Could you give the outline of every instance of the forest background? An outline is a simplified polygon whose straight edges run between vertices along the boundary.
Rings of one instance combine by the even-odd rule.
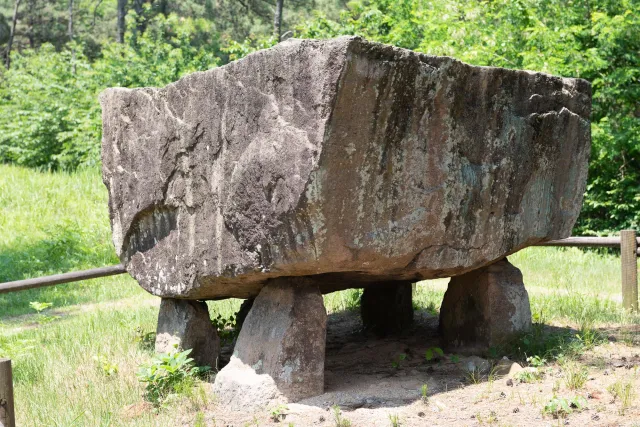
[[[584,204],[574,235],[608,235],[624,228],[639,228],[640,213],[640,0],[495,0],[489,1],[423,0],[183,0],[0,0],[0,145],[0,161],[39,169],[75,171],[100,165],[101,116],[97,96],[105,87],[163,86],[190,72],[220,66],[289,37],[326,38],[342,35],[359,35],[365,38],[434,55],[448,55],[472,64],[538,71],[589,80],[593,84],[592,147],[588,184]]]

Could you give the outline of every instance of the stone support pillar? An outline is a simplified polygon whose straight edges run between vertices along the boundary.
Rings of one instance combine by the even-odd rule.
[[[488,266],[452,278],[444,297],[440,313],[440,331],[446,348],[453,352],[478,354],[487,353],[490,348],[499,346],[520,333],[527,331],[531,326],[531,314],[528,295],[524,286],[521,271],[504,258]]]
[[[157,353],[167,353],[173,351],[177,348],[181,350],[192,349],[190,356],[198,366],[209,366],[213,368],[217,368],[217,362],[220,352],[220,340],[216,330],[210,319],[206,303],[199,301],[178,299],[162,298],[159,312],[155,348]]]
[[[217,374],[214,385],[214,391],[217,395],[220,403],[231,409],[248,410],[267,406],[276,401],[295,401],[323,393],[326,331],[327,316],[322,296],[316,285],[304,278],[278,278],[267,283],[256,298],[244,322],[229,364]]]

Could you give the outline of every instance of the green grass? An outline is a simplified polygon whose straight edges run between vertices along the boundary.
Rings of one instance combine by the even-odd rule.
[[[182,396],[171,408],[154,415],[149,408],[141,407],[143,387],[135,377],[136,368],[151,359],[151,349],[139,341],[141,333],[154,332],[159,299],[148,294],[126,275],[22,292],[0,295],[0,357],[7,356],[13,359],[18,426],[52,425],[105,426],[131,425],[136,426],[190,424],[213,402],[207,400],[207,393],[196,392]],[[118,263],[111,244],[107,207],[107,194],[97,170],[86,170],[71,175],[63,173],[44,173],[0,164],[0,281],[13,280]],[[521,269],[530,295],[534,318],[540,322],[589,328],[624,323],[639,323],[638,318],[620,310],[620,266],[618,256],[570,249],[536,247],[524,250],[509,257],[512,263]],[[420,282],[414,298],[416,308],[437,314],[448,279]],[[348,290],[325,295],[325,304],[329,312],[358,309],[360,290]],[[240,300],[227,300],[208,304],[212,315],[230,316],[239,308]],[[30,301],[51,302],[54,307],[38,316],[29,305]]]
[[[98,170],[85,170],[74,174],[58,173],[40,173],[32,170],[0,164],[0,282],[16,280],[115,264],[119,262],[112,247],[107,205],[107,191],[103,184]],[[30,312],[29,301],[42,301],[51,302],[57,307],[122,298],[143,292],[132,279],[125,275],[103,279],[0,295],[0,319]]]

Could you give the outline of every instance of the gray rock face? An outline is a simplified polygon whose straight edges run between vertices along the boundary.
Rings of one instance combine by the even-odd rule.
[[[180,300],[163,298],[161,302],[158,319],[155,347],[156,353],[168,353],[176,350],[176,345],[179,350],[192,349],[189,357],[193,358],[196,366],[208,366],[212,368],[217,368],[217,362],[220,352],[220,340],[216,330],[210,319],[206,303],[198,301]]]
[[[228,407],[241,409],[260,407],[280,398],[296,401],[304,398],[322,394],[324,390],[324,375],[326,324],[327,317],[322,296],[317,287],[306,278],[282,278],[271,281],[261,290],[243,324],[230,363],[215,376],[214,391],[218,396],[219,402]]]
[[[582,204],[590,145],[590,84],[584,80],[561,78],[539,73],[471,66],[447,57],[435,57],[348,37],[329,40],[290,40],[217,69],[192,74],[162,89],[109,89],[101,95],[103,114],[103,180],[107,184],[114,245],[128,271],[148,292],[167,297],[206,298],[255,296],[268,279],[285,276],[315,276],[322,292],[386,281],[407,281],[452,276],[482,267],[530,244],[569,236]]]
[[[531,315],[528,294],[524,286],[521,272],[505,258],[483,268],[452,278],[444,297],[440,312],[440,329],[447,349],[460,353],[487,353],[491,347],[496,347],[505,343],[516,335],[531,329]]]

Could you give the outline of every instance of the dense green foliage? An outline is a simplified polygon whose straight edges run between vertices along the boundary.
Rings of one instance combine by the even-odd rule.
[[[99,162],[101,123],[98,95],[104,88],[114,86],[134,87],[139,86],[161,86],[176,80],[185,73],[208,68],[217,65],[219,52],[216,35],[210,33],[203,19],[182,19],[175,15],[159,15],[149,22],[145,33],[124,44],[106,43],[99,58],[91,62],[75,44],[57,52],[52,44],[45,44],[37,50],[27,50],[13,58],[12,69],[5,71],[0,87],[0,160],[36,167],[74,169],[79,166],[93,165]]]
[[[628,227],[637,228],[640,223],[640,83],[640,0],[604,1],[578,0],[500,0],[488,2],[473,2],[454,0],[428,2],[417,0],[372,0],[366,3],[352,2],[336,21],[320,16],[300,26],[297,31],[301,37],[322,38],[355,33],[370,39],[436,55],[449,55],[473,64],[541,71],[559,75],[585,78],[593,83],[593,141],[589,183],[581,217],[576,230],[578,234],[605,233]]]
[[[504,0],[473,2],[458,0],[370,0],[346,4],[338,14],[339,1],[316,3],[299,0],[288,5],[285,30],[294,28],[296,37],[319,38],[356,34],[374,40],[437,55],[449,55],[473,64],[527,69],[586,79],[593,83],[593,104],[592,125],[593,145],[587,194],[575,234],[607,234],[623,228],[638,228],[640,218],[640,0],[597,1],[587,0]],[[271,34],[269,8],[273,4],[266,0],[236,1],[191,0],[174,4],[166,1],[144,2],[141,14],[129,12],[127,39],[123,44],[114,43],[115,0],[97,4],[78,2],[76,42],[65,44],[64,7],[68,2],[32,0],[26,2],[48,26],[35,36],[29,30],[29,17],[25,14],[21,53],[13,53],[13,68],[0,74],[0,160],[35,167],[71,169],[99,163],[100,113],[96,95],[107,86],[161,86],[188,72],[210,68],[276,43]],[[11,1],[0,0],[0,12],[6,15]],[[320,8],[311,18],[304,6]],[[34,37],[44,44],[35,43],[35,49],[27,49]],[[49,9],[58,11],[47,15]]]

